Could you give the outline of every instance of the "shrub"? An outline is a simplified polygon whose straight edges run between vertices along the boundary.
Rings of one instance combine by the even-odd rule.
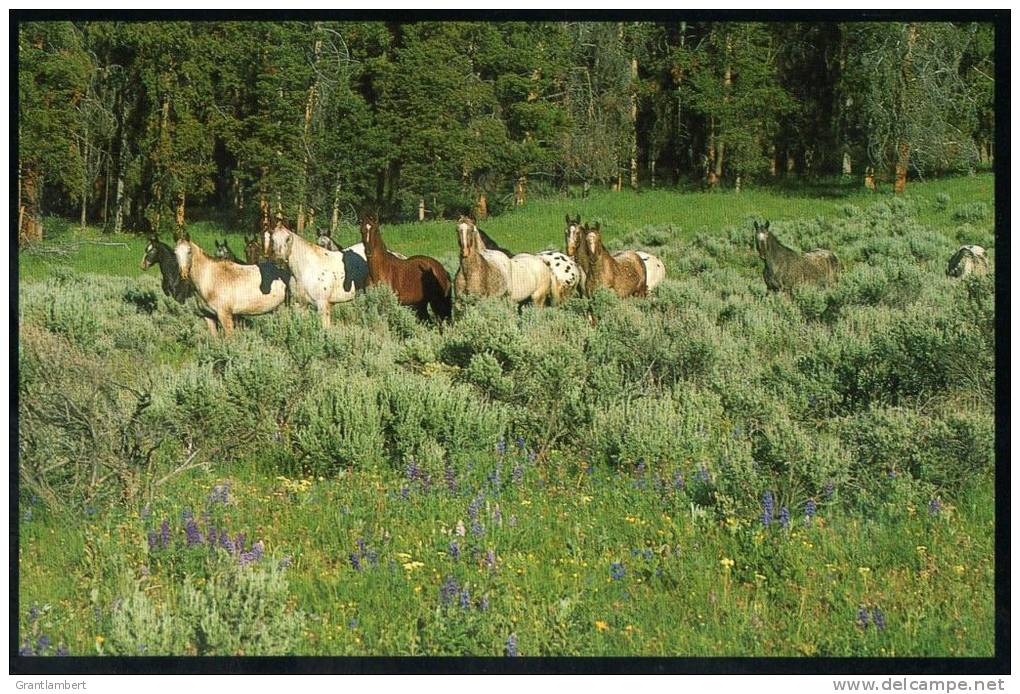
[[[933,205],[934,209],[938,211],[945,211],[951,201],[951,197],[945,192],[940,192],[935,197]]]
[[[283,568],[276,562],[263,562],[256,566],[240,566],[225,559],[211,577],[199,587],[187,581],[168,603],[159,608],[138,584],[112,611],[110,636],[106,644],[110,653],[116,655],[242,655],[253,656],[294,654],[305,620],[304,614],[289,607],[288,585]]]
[[[341,468],[351,466],[363,468],[380,463],[384,459],[385,443],[378,401],[379,395],[377,382],[359,375],[348,376],[333,371],[317,382],[302,397],[295,410],[292,425],[292,441],[306,466],[315,474],[334,474]]]
[[[962,222],[978,222],[987,218],[990,213],[990,208],[985,202],[974,202],[959,207],[954,210],[952,217],[954,220]]]

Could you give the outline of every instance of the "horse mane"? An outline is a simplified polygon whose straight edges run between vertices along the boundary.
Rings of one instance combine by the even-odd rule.
[[[502,247],[475,224],[475,227],[482,241],[484,248],[488,250],[493,250],[501,252],[509,257],[513,257],[516,254]]]

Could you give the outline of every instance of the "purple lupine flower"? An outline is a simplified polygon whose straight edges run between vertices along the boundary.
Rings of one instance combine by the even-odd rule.
[[[483,497],[479,495],[472,499],[467,509],[467,513],[470,519],[473,521],[477,520],[481,506],[483,502]]]
[[[292,564],[292,558],[288,555],[281,560],[278,565],[280,569],[284,569],[289,568]]]
[[[498,504],[496,504],[492,513],[492,517],[493,521],[497,524],[501,524],[502,517],[501,510]]]
[[[481,611],[488,611],[489,607],[489,600],[487,596],[483,596],[478,604],[478,609]]]
[[[808,521],[814,516],[817,510],[817,506],[815,501],[813,498],[809,498],[805,505],[805,516]]]
[[[938,497],[932,499],[929,505],[929,514],[933,516],[937,515],[941,512],[942,508],[942,503]]]
[[[773,518],[774,502],[774,496],[771,490],[766,490],[763,495],[763,512],[761,518],[762,523],[765,527],[769,527]]]
[[[641,478],[645,473],[646,467],[645,463],[643,459],[639,459],[635,469],[636,475]]]
[[[497,452],[501,455],[505,454],[507,448],[505,439],[502,437],[500,437],[496,445]]]
[[[186,522],[185,527],[187,547],[203,544],[203,536],[196,521],[191,517],[189,517]]]
[[[621,580],[624,576],[626,572],[622,562],[615,562],[611,564],[611,576],[613,580]]]
[[[379,564],[378,563],[378,552],[374,549],[369,549],[364,555],[372,566]]]
[[[55,655],[60,657],[69,656],[70,654],[69,650],[66,645],[60,644],[56,650]]]
[[[170,533],[168,520],[164,519],[161,524],[160,535],[160,539],[161,547],[165,549],[169,546],[170,538]]]
[[[701,482],[708,483],[711,481],[711,476],[706,466],[702,465],[699,470],[696,476]]]
[[[518,435],[516,438],[516,442],[517,446],[520,450],[524,450],[526,448],[526,444],[525,440],[522,436]]]
[[[37,605],[33,605],[30,609],[28,613],[29,622],[33,623],[37,620],[41,613],[40,609]]]
[[[86,506],[85,511],[88,516],[92,516],[96,513],[96,509],[92,506]]]
[[[645,548],[641,553],[643,558],[646,560],[650,560],[654,556],[654,552],[649,548]]]
[[[440,599],[443,606],[448,606],[459,592],[459,587],[456,580],[449,574],[445,579],[440,589]]]
[[[366,543],[363,537],[359,537],[356,541],[360,554],[364,554],[366,550]]]
[[[495,568],[496,563],[496,559],[494,550],[490,549],[487,552],[485,562],[487,568],[491,569]]]
[[[419,479],[421,474],[421,470],[413,457],[409,458],[409,459],[405,469],[405,476],[409,481],[413,482]]]
[[[523,467],[518,463],[513,466],[512,471],[511,479],[513,484],[518,485],[523,481],[523,473],[524,475]]]
[[[215,485],[208,496],[208,501],[211,503],[219,503],[225,505],[229,502],[229,484],[225,483]]]
[[[181,520],[186,521],[193,518],[193,513],[190,508],[184,508],[181,513]]]
[[[516,634],[512,633],[507,637],[506,648],[506,657],[518,657],[518,650],[517,639]]]
[[[408,487],[407,486],[403,486],[400,491],[400,494],[401,498],[405,500],[408,499],[410,491]]]
[[[40,655],[41,653],[50,647],[51,641],[49,637],[45,635],[41,635],[37,640],[36,649]]]
[[[32,512],[31,508],[27,508],[23,514],[23,518],[24,522],[28,522],[31,521],[32,517]]]
[[[869,621],[869,613],[867,609],[863,606],[858,609],[857,620],[858,624],[863,628],[867,628]]]
[[[155,550],[157,546],[158,542],[158,534],[154,531],[150,531],[148,534],[148,545],[150,552]]]
[[[831,500],[834,493],[834,483],[831,481],[826,484],[824,491],[824,496],[825,500]]]
[[[264,543],[260,540],[255,543],[252,548],[251,553],[255,561],[258,561],[262,559],[264,552]]]
[[[30,645],[25,641],[20,647],[18,652],[19,656],[33,656],[34,653]]]
[[[779,520],[781,527],[785,529],[789,527],[790,521],[790,514],[788,508],[785,506],[781,508],[780,513]]]
[[[445,464],[444,473],[444,477],[447,489],[452,493],[456,493],[458,489],[457,478],[456,472],[451,462],[448,459]]]
[[[465,610],[469,609],[471,604],[469,591],[466,587],[461,590],[460,595],[460,607]]]
[[[878,630],[884,630],[886,625],[885,618],[883,612],[876,606],[872,611],[872,616],[874,624]]]
[[[362,569],[359,555],[353,552],[349,554],[349,559],[353,569],[357,571],[361,571]]]
[[[484,534],[484,527],[478,520],[474,520],[471,525],[471,530],[472,534],[476,536],[480,536]]]
[[[675,491],[678,492],[682,491],[684,489],[685,483],[682,473],[678,469],[674,475],[673,486]]]
[[[460,557],[460,549],[458,544],[456,541],[452,541],[449,545],[448,552],[454,561],[459,561]]]
[[[488,480],[493,487],[498,490],[502,486],[501,481],[501,464],[500,462],[488,476]]]
[[[356,629],[357,628],[359,623],[357,619],[355,618],[351,618],[348,623],[348,628],[352,630]]]

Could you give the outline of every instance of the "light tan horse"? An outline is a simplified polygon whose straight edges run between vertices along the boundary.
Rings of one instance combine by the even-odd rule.
[[[630,296],[647,296],[647,285],[645,263],[635,251],[623,251],[611,255],[603,245],[599,223],[593,227],[582,227],[584,242],[589,259],[589,265],[586,277],[585,289],[588,296],[592,295],[600,288],[609,288],[622,298]]]
[[[228,336],[233,332],[235,316],[265,314],[277,308],[286,299],[288,275],[271,263],[262,263],[258,265],[243,265],[227,260],[217,260],[206,253],[185,234],[176,244],[175,253],[182,280],[190,280],[196,291],[198,304],[204,315],[209,331],[213,336],[217,336],[217,323],[222,326]]]
[[[368,268],[363,244],[358,244],[334,253],[309,242],[279,222],[275,228],[264,232],[264,252],[272,259],[287,263],[294,278],[295,293],[317,307],[324,328],[331,326],[331,304],[352,301],[357,291],[364,289],[368,275]]]
[[[462,217],[458,224],[458,239],[461,249],[461,264],[454,282],[457,295],[476,294],[509,298],[513,302],[519,304],[529,300],[536,305],[543,305],[552,290],[552,273],[546,262],[537,255],[522,253],[509,257],[503,252],[486,248],[482,235],[471,218]]]

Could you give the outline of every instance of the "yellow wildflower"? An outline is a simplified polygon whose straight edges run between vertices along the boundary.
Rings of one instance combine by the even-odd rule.
[[[420,568],[424,566],[423,562],[417,561],[411,561],[403,564],[403,568],[408,571],[411,571],[415,569]]]
[[[602,620],[595,620],[595,626],[600,632],[608,630],[609,626],[608,623]]]
[[[868,567],[864,566],[858,568],[858,573],[866,577],[871,571],[872,570]]]
[[[720,562],[724,568],[724,570],[728,570],[735,565],[735,561],[729,558],[723,558]]]

